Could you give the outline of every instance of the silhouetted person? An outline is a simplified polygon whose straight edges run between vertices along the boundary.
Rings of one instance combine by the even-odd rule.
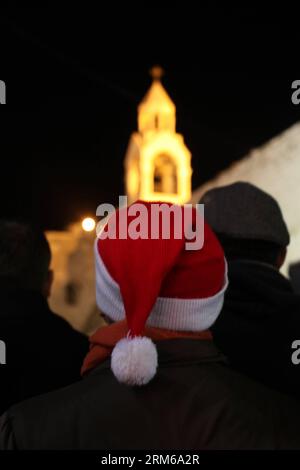
[[[4,342],[6,347],[6,365],[0,365],[0,408],[2,412],[12,404],[29,397],[61,387],[80,378],[80,369],[82,360],[88,348],[88,342],[86,337],[72,329],[66,321],[52,312],[49,308],[46,298],[50,295],[53,273],[49,268],[51,256],[50,248],[45,236],[24,224],[12,221],[0,221],[0,340]]]
[[[230,369],[214,345],[209,329],[220,313],[227,284],[226,263],[222,247],[208,225],[204,224],[204,246],[191,251],[187,248],[184,235],[179,236],[171,217],[169,238],[164,237],[161,229],[159,237],[128,238],[114,237],[97,240],[95,251],[97,304],[112,323],[99,329],[90,339],[91,347],[82,367],[84,379],[80,382],[51,393],[28,400],[9,409],[0,419],[0,449],[98,449],[265,449],[300,448],[299,420],[300,404],[291,398],[271,391],[267,388]],[[116,235],[119,233],[118,224],[133,224],[142,234],[150,217],[151,203],[143,203],[147,213],[141,220],[138,207],[123,208],[128,217],[117,217]],[[180,219],[176,228],[183,226]],[[193,208],[194,222],[197,213]]]
[[[300,296],[294,293],[291,283],[278,271],[284,262],[289,241],[289,234],[278,203],[267,193],[248,183],[239,182],[231,185],[209,190],[199,202],[205,204],[205,216],[217,235],[224,249],[228,261],[229,285],[225,298],[223,309],[212,330],[216,344],[225,354],[236,369],[278,390],[297,395],[300,395],[300,366],[294,365],[291,358],[293,353],[292,344],[294,340],[300,339]]]

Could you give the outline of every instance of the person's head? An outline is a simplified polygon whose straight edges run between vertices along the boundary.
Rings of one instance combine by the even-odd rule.
[[[215,321],[221,311],[227,286],[227,267],[223,250],[215,235],[196,209],[192,209],[192,217],[189,221],[182,207],[163,204],[169,210],[175,210],[179,218],[173,217],[164,212],[156,225],[153,209],[161,208],[161,203],[152,203],[140,201],[118,211],[112,216],[111,229],[112,236],[109,236],[109,230],[95,242],[96,276],[96,299],[100,311],[113,321],[126,320],[128,328],[128,337],[118,342],[112,352],[111,368],[120,382],[132,385],[140,385],[148,383],[155,374],[157,365],[157,352],[150,339],[143,336],[145,326],[175,331],[199,332],[209,329]],[[187,230],[183,231],[182,220],[184,227],[195,232],[198,223],[202,222],[204,245],[191,250],[187,245]],[[160,224],[163,220],[169,222],[168,236],[163,235]]]
[[[8,220],[0,220],[0,277],[10,279],[16,282],[17,285],[27,290],[33,290],[38,291],[46,297],[50,295],[53,274],[50,269],[51,253],[49,244],[43,232],[34,229],[27,224],[21,222]]]
[[[206,219],[216,234],[224,249],[226,257],[230,260],[242,259],[263,262],[271,265],[279,269],[284,262],[288,245],[290,240],[289,233],[280,208],[276,200],[268,194],[252,184],[244,182],[238,182],[227,186],[214,188],[206,192],[198,202],[204,205],[204,211]]]

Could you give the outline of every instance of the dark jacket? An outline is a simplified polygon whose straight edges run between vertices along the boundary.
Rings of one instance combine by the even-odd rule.
[[[159,362],[158,374],[147,386],[131,387],[118,383],[110,369],[110,359],[96,368],[82,381],[55,392],[35,398],[13,407],[0,420],[0,449],[200,449],[259,449],[300,448],[299,420],[300,416],[300,405],[292,399],[270,391],[229,369],[211,341],[203,341],[192,339],[174,339],[157,342]]]
[[[215,342],[227,357],[231,365],[239,371],[274,388],[291,394],[300,395],[300,365],[293,365],[291,358],[293,353],[292,344],[294,340],[300,339],[300,296],[293,292],[290,282],[276,270],[270,266],[250,261],[234,261],[229,263],[229,286],[226,292],[223,310],[212,329]]]
[[[86,337],[73,330],[66,321],[53,313],[49,308],[46,299],[38,292],[22,290],[14,285],[11,281],[0,279],[0,340],[5,342],[6,348],[6,365],[0,365],[0,408],[1,412],[5,411],[9,406],[26,398],[61,387],[80,379],[80,369],[82,361],[88,349],[88,341]]]

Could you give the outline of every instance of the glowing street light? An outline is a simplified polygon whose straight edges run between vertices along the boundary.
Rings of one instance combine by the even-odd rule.
[[[90,217],[86,217],[88,218],[84,218],[82,222],[82,227],[84,231],[89,232],[93,231],[95,228],[96,224],[94,219]]]

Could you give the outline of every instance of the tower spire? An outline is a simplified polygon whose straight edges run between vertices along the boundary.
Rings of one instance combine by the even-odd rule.
[[[153,80],[161,80],[161,79],[164,74],[164,69],[160,66],[158,65],[154,65],[150,70],[150,76],[151,76]]]

